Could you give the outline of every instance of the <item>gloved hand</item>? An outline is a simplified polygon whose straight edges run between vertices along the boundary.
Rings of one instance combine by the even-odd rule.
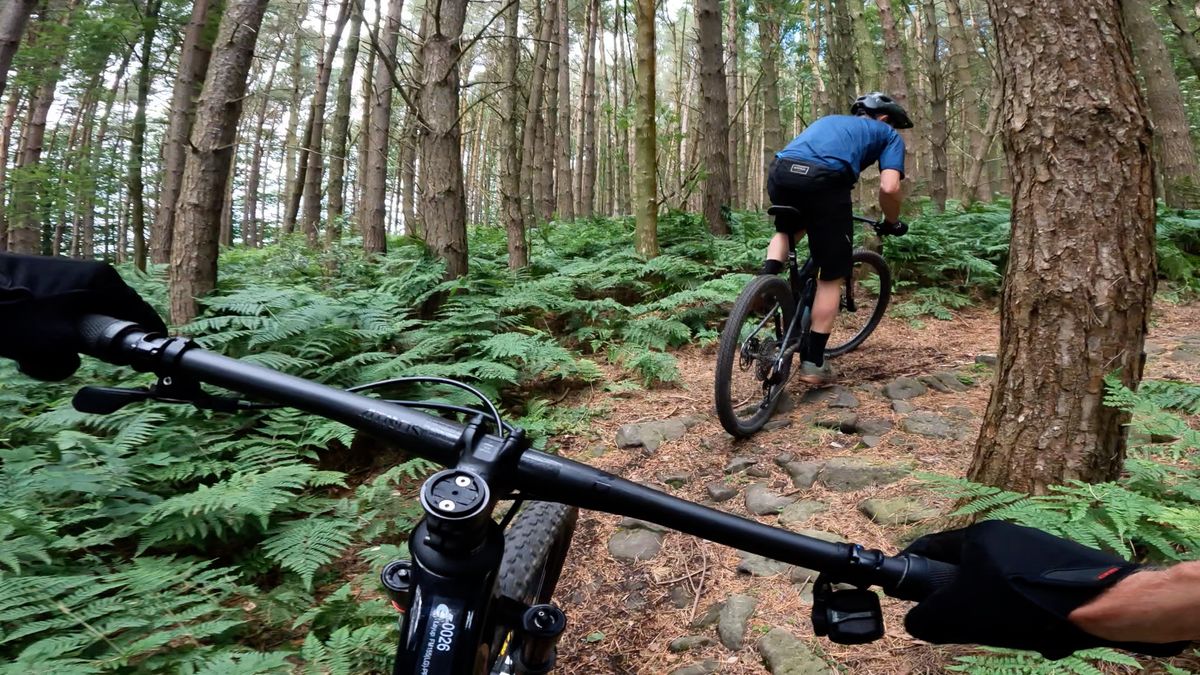
[[[110,265],[100,262],[0,253],[0,357],[16,360],[23,373],[42,380],[62,380],[72,375],[81,363],[78,354],[79,344],[76,323],[84,314],[99,314],[134,322],[151,332],[166,333],[166,327],[153,308],[126,284]]]
[[[1000,521],[985,521],[963,529],[923,536],[904,551],[959,566],[959,574],[952,583],[938,590],[907,612],[905,628],[913,636],[932,643],[978,644],[1036,651],[1051,659],[1061,659],[1078,650],[1106,646],[1156,656],[1178,655],[1187,645],[1183,643],[1160,644],[1112,642],[1086,633],[1069,622],[1068,614],[1140,568],[1117,557],[1037,530]]]
[[[905,235],[909,231],[909,226],[901,220],[894,223],[890,223],[884,220],[881,220],[876,223],[875,228],[876,232],[880,235],[899,236]]]

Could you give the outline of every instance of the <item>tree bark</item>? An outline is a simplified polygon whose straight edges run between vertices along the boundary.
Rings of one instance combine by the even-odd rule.
[[[19,92],[15,89],[9,96],[5,109],[2,125],[0,125],[0,206],[6,204],[7,174],[12,136],[12,131],[18,111],[20,100]],[[6,209],[0,208],[0,252],[8,251],[9,246],[8,237],[8,215]]]
[[[543,158],[539,163],[539,186],[536,192],[538,196],[538,204],[535,210],[540,221],[547,222],[553,218],[556,204],[556,193],[554,181],[555,169],[554,165],[557,157],[556,144],[559,99],[558,86],[560,82],[559,71],[562,61],[560,53],[563,44],[559,38],[558,0],[550,0],[552,7],[547,11],[548,16],[554,16],[549,29],[550,39],[546,68],[544,113],[541,123],[542,132],[539,136],[539,157]]]
[[[362,18],[361,8],[354,6],[351,11],[350,23],[347,44],[343,54],[342,66],[339,76],[331,138],[328,198],[328,220],[326,234],[326,242],[334,242],[340,237],[342,222],[345,210],[345,171],[348,146],[349,124],[354,72],[357,66]]]
[[[419,96],[420,121],[424,126],[420,141],[420,204],[425,227],[426,241],[430,251],[446,263],[445,279],[459,278],[467,273],[468,265],[462,165],[459,99],[459,63],[461,52],[460,40],[465,19],[467,0],[442,0],[426,6],[423,25],[425,37],[420,49],[420,59],[422,66],[421,88]]]
[[[499,150],[501,163],[500,182],[500,215],[507,234],[508,263],[509,269],[519,269],[528,266],[528,248],[525,225],[521,210],[520,164],[518,139],[517,94],[518,89],[517,68],[519,56],[519,45],[517,40],[518,2],[514,1],[504,13],[504,30],[501,51],[501,77],[503,90],[500,103],[501,125],[501,141]]]
[[[597,36],[599,29],[599,0],[588,0],[587,36],[585,41],[584,66],[581,88],[581,116],[579,149],[580,179],[577,194],[576,214],[580,217],[587,218],[592,216],[594,211],[594,196],[596,176],[595,127],[596,88],[595,81],[595,56]]]
[[[327,35],[329,42],[318,63],[316,87],[310,108],[311,129],[306,145],[307,168],[303,193],[303,212],[301,224],[309,246],[316,248],[318,241],[318,228],[321,212],[323,168],[324,164],[323,143],[327,100],[333,60],[336,54],[342,32],[348,19],[353,0],[342,0],[332,32]]]
[[[127,182],[131,204],[131,219],[134,243],[134,261],[136,268],[145,272],[147,255],[145,235],[146,229],[144,195],[144,183],[142,172],[146,132],[146,110],[150,86],[151,64],[154,37],[157,31],[161,0],[149,0],[143,12],[143,32],[136,95],[136,107],[132,123]]]
[[[744,171],[746,167],[739,160],[740,145],[743,125],[740,114],[741,94],[738,84],[739,54],[741,39],[741,21],[738,2],[730,0],[727,4],[725,45],[728,65],[726,81],[727,92],[729,128],[728,133],[728,164],[730,171],[731,204],[736,207],[744,205],[745,184]]]
[[[908,93],[908,85],[904,66],[903,43],[896,27],[892,5],[892,0],[875,0],[880,14],[880,20],[883,36],[883,45],[886,67],[886,84],[889,94],[903,106],[907,105]]]
[[[839,100],[830,102],[835,112],[842,112],[858,95],[855,78],[854,31],[848,5],[851,0],[826,0],[832,2],[828,15],[829,37],[831,63],[834,75],[834,98]]]
[[[657,133],[656,127],[655,0],[635,0],[636,14],[636,46],[637,62],[635,140],[635,228],[634,239],[635,249],[641,257],[648,259],[658,256],[657,227],[657,178],[656,155]]]
[[[570,222],[575,220],[575,203],[573,185],[574,177],[571,160],[571,120],[569,26],[567,11],[567,0],[555,0],[558,4],[557,16],[559,27],[559,38],[562,46],[559,52],[558,86],[560,101],[558,109],[558,118],[556,140],[556,200],[558,216],[561,220]]]
[[[984,131],[979,140],[979,145],[973,147],[972,156],[972,162],[967,176],[964,197],[967,206],[979,197],[980,187],[983,181],[983,170],[988,160],[998,128],[999,124],[1003,93],[999,82],[995,82],[989,104],[989,113]],[[989,187],[982,196],[982,201],[989,202],[993,199],[993,189]]]
[[[1161,31],[1146,0],[1124,0],[1122,4],[1126,27],[1140,70],[1155,134],[1155,145],[1165,201],[1169,207],[1190,209],[1200,207],[1200,169],[1190,134],[1190,127],[1180,87]]]
[[[773,6],[765,2],[759,20],[759,42],[761,54],[761,66],[762,76],[760,84],[760,92],[763,104],[763,139],[760,171],[765,176],[776,152],[783,148],[784,142],[779,111],[780,106],[778,86],[778,73],[777,56],[779,47],[780,29],[779,19]],[[769,198],[766,194],[764,180],[760,194],[763,203],[769,203]]]
[[[65,44],[51,44],[40,40],[39,48],[47,51],[48,57],[35,81],[39,83],[34,89],[22,130],[12,188],[11,212],[13,216],[9,233],[9,247],[12,252],[30,254],[48,253],[48,247],[43,247],[41,232],[41,220],[38,204],[44,192],[43,180],[37,176],[43,151],[48,116],[62,72],[62,63],[67,51]],[[67,0],[65,4],[52,6],[41,20],[48,28],[51,22],[57,23],[60,28],[67,26],[78,0]]]
[[[538,30],[538,38],[535,48],[522,136],[520,179],[520,193],[525,197],[522,201],[522,210],[527,226],[532,226],[535,212],[535,180],[541,168],[538,159],[538,130],[542,124],[542,104],[547,70],[546,66],[549,52],[548,45],[552,38],[557,4],[551,3],[542,17]]]
[[[1165,6],[1166,12],[1176,30],[1177,38],[1187,60],[1198,78],[1200,78],[1200,44],[1197,40],[1195,33],[1188,18],[1187,10],[1179,0],[1165,0]]]
[[[393,88],[400,85],[392,79],[392,67],[396,62],[397,44],[404,0],[390,0],[387,19],[374,46],[376,53],[369,131],[366,148],[367,155],[366,178],[363,196],[363,207],[362,223],[364,251],[368,254],[386,254],[386,186],[389,134],[393,94]]]
[[[963,112],[963,122],[969,143],[965,146],[974,150],[984,146],[984,131],[979,103],[983,96],[976,90],[972,66],[972,56],[975,52],[973,45],[964,23],[959,0],[945,0],[951,45],[950,58],[959,92],[960,107]],[[974,198],[974,194],[968,194],[968,184],[966,171],[958,175],[958,184],[962,189],[961,195],[965,202]],[[965,157],[968,164],[976,159],[973,155]]]
[[[204,83],[210,60],[216,28],[221,18],[222,0],[195,0],[181,49],[179,69],[173,88],[168,126],[162,142],[161,182],[151,236],[151,261],[156,264],[164,264],[170,261],[175,219],[188,143],[196,111],[196,102]]]
[[[729,142],[728,94],[724,69],[724,52],[721,39],[722,26],[719,0],[694,0],[694,8],[697,22],[701,93],[703,117],[704,158],[706,175],[703,196],[703,214],[711,233],[718,236],[727,236],[731,232],[728,217],[730,210]]]
[[[401,202],[406,232],[411,236],[424,240],[424,230],[416,210],[416,192],[417,174],[416,170],[417,148],[417,124],[415,118],[415,113],[409,109],[406,113],[400,149]]]
[[[0,98],[6,90],[8,75],[14,56],[18,49],[31,15],[39,0],[7,0],[0,8]]]
[[[948,170],[947,143],[948,139],[946,94],[941,60],[939,56],[939,41],[936,12],[933,0],[923,0],[922,11],[925,24],[923,54],[926,76],[929,84],[928,93],[930,111],[929,132],[932,164],[931,171],[930,195],[939,212],[944,211],[948,194]]]
[[[177,212],[177,228],[173,239],[170,272],[170,306],[172,322],[178,326],[192,321],[199,313],[197,299],[216,288],[218,241],[223,194],[232,163],[234,144],[243,103],[248,75],[267,0],[228,0],[220,25],[204,87],[197,104],[195,122],[189,142]]]
[[[1106,376],[1113,372],[1124,385],[1135,388],[1142,375],[1142,349],[1155,287],[1153,168],[1151,158],[1151,132],[1137,83],[1129,42],[1123,34],[1119,0],[988,0],[996,35],[1004,93],[1002,119],[1005,147],[1014,182],[1012,240],[1001,305],[1001,339],[996,379],[969,474],[971,480],[1038,495],[1070,478],[1093,482],[1117,478],[1124,460],[1124,415],[1103,403]]]
[[[261,103],[256,117],[249,170],[246,187],[246,198],[243,211],[243,241],[247,246],[254,247],[262,246],[263,240],[263,221],[259,218],[258,209],[262,164],[262,159],[265,148],[264,132],[266,127],[266,117],[276,76],[279,58],[282,54],[286,40],[279,40],[279,46],[271,63],[265,87],[261,94]]]
[[[293,198],[297,181],[298,163],[296,159],[299,151],[297,130],[300,122],[302,47],[302,28],[298,27],[292,37],[293,47],[290,68],[291,103],[288,109],[288,119],[285,136],[282,167],[284,175],[282,189],[277,196],[276,207],[280,232],[284,234],[291,234],[294,230],[294,216],[289,216],[290,206],[293,202]]]

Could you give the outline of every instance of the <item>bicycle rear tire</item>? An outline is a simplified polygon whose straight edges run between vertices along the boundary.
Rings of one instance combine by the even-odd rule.
[[[758,431],[772,415],[787,381],[793,356],[786,357],[773,384],[767,385],[758,372],[762,359],[755,358],[747,366],[743,352],[745,337],[743,333],[747,326],[755,324],[770,312],[779,312],[771,327],[764,326],[764,358],[771,359],[777,350],[792,319],[795,308],[791,290],[784,280],[777,276],[763,275],[752,280],[738,297],[723,328],[719,344],[715,378],[715,405],[718,417],[724,429],[734,437],[747,437]],[[751,397],[753,402],[734,400],[733,378],[737,371],[744,372],[752,368],[756,370],[750,383],[759,382],[763,392],[761,398]],[[738,416],[745,408],[750,408],[747,417]],[[748,393],[739,391],[739,397]]]
[[[529,605],[549,602],[556,588],[570,546],[578,516],[578,509],[557,503],[536,501],[525,504],[505,533],[505,547],[497,583],[501,594]],[[512,641],[512,628],[504,626],[499,632],[489,673],[504,673],[509,661],[506,657]]]
[[[826,357],[836,357],[857,349],[877,328],[885,313],[890,300],[892,279],[889,267],[883,257],[876,252],[860,249],[854,251],[852,257],[852,273],[846,284],[856,283],[856,301],[872,297],[875,304],[873,308],[860,308],[859,312],[866,312],[865,319],[856,330],[843,331],[835,323],[835,330],[826,349]],[[878,281],[878,289],[873,296],[867,295],[867,291],[873,290],[861,285],[863,272],[874,274]],[[839,324],[845,324],[848,317],[844,311],[839,318]],[[848,333],[843,340],[843,332]]]

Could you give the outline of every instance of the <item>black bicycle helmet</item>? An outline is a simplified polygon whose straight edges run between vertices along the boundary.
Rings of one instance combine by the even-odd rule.
[[[874,116],[885,114],[889,116],[888,122],[894,129],[907,129],[913,127],[913,123],[903,108],[891,97],[881,92],[871,92],[857,98],[850,110],[850,115],[857,115],[865,113]]]

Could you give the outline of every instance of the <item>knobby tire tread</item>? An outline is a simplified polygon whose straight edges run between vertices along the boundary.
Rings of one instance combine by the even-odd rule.
[[[738,367],[739,339],[742,325],[753,312],[755,302],[767,291],[774,292],[782,301],[784,329],[790,324],[795,307],[790,288],[784,279],[771,275],[760,275],[751,281],[737,298],[720,337],[715,379],[715,400],[718,417],[724,429],[735,437],[747,437],[758,431],[770,417],[779,399],[778,390],[772,393],[773,399],[768,407],[760,411],[747,422],[740,421],[730,399],[730,391],[733,369]],[[779,389],[787,382],[785,376],[783,384],[778,385]]]

